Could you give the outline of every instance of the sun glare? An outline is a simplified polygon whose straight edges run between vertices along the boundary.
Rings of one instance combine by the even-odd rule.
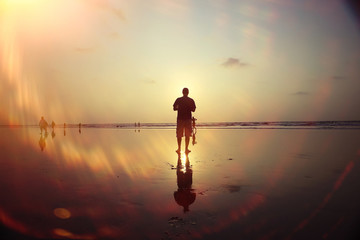
[[[181,152],[180,155],[180,162],[181,160],[180,166],[177,166],[181,169],[179,170],[185,173],[187,170],[186,161],[187,163],[187,158],[185,152]]]
[[[43,0],[5,0],[4,3],[8,5],[13,4],[33,4],[41,1]]]

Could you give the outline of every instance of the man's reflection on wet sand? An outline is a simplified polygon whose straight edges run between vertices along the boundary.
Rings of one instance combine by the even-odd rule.
[[[190,163],[188,154],[182,153],[178,153],[177,171],[176,172],[177,176],[177,180],[178,190],[174,192],[174,198],[177,204],[183,207],[184,214],[185,213],[189,211],[189,206],[194,202],[196,198],[196,194],[192,188],[191,189],[192,183],[193,170],[190,168]]]

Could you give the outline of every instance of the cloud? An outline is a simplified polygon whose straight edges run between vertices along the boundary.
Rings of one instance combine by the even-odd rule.
[[[301,91],[297,91],[299,92],[292,93],[292,95],[299,96],[306,96],[311,94],[309,92]]]
[[[113,6],[108,0],[85,0],[88,1],[98,8],[111,13],[121,20],[124,21],[126,20],[125,16],[122,10],[118,8]]]
[[[346,77],[342,76],[335,75],[337,76],[333,76],[332,79],[336,81],[342,81],[346,79]]]
[[[79,53],[88,53],[93,52],[95,48],[90,47],[88,48],[83,48],[77,47],[79,48],[75,48],[75,51]]]
[[[113,32],[109,34],[109,37],[113,39],[120,39],[120,34],[117,32]]]
[[[231,68],[236,67],[245,67],[249,65],[248,63],[241,62],[239,59],[235,58],[228,58],[226,61],[221,64],[224,67],[230,68],[231,66]]]
[[[143,83],[148,84],[156,84],[156,81],[152,79],[145,79],[147,80],[142,80]]]
[[[125,21],[126,19],[124,14],[123,13],[121,9],[114,8],[110,7],[108,7],[108,10],[118,17],[120,20]]]

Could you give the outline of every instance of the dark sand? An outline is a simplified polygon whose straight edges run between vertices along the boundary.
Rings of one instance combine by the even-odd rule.
[[[175,130],[171,129],[144,130],[124,129],[82,129],[81,133],[76,129],[55,129],[55,137],[50,132],[46,138],[41,138],[38,128],[0,128],[0,193],[0,205],[1,239],[61,238],[66,239],[359,239],[360,207],[360,130],[347,130],[313,129],[309,130],[263,129],[253,130],[199,129],[196,136],[197,144],[189,146],[192,151],[188,157],[190,168],[185,167],[185,154],[181,153],[180,160],[183,167],[177,171],[177,162]]]

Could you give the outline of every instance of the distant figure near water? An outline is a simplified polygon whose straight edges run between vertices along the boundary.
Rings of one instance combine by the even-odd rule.
[[[196,107],[195,103],[193,99],[188,97],[189,92],[188,88],[184,88],[182,91],[183,95],[182,97],[177,98],[173,105],[173,110],[178,112],[177,115],[177,125],[176,134],[177,138],[178,148],[175,152],[180,153],[181,147],[181,143],[184,132],[185,130],[185,152],[188,153],[191,151],[188,148],[190,137],[192,134],[192,113],[190,113],[195,111]]]
[[[39,126],[42,134],[43,130],[46,132],[44,133],[47,133],[47,129],[48,125],[47,121],[45,120],[43,116],[42,116],[40,121],[39,122]]]

